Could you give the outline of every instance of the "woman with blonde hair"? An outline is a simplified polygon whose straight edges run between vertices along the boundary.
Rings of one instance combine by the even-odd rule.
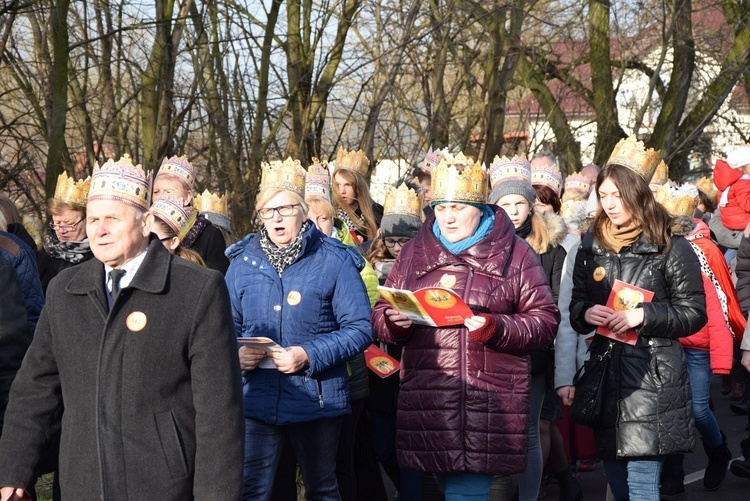
[[[205,262],[198,252],[181,245],[181,241],[196,221],[197,212],[193,207],[184,205],[182,199],[167,196],[154,201],[149,211],[154,215],[154,223],[152,231],[169,252],[178,256],[205,267]]]
[[[63,173],[59,175],[54,197],[48,201],[47,210],[50,216],[50,230],[43,236],[43,246],[38,255],[38,267],[43,289],[45,293],[51,280],[62,270],[89,260],[93,258],[86,232],[86,204],[90,182],[90,178],[77,181]]]

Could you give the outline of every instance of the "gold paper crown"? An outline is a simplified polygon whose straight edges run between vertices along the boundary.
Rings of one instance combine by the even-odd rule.
[[[167,195],[155,201],[149,210],[153,215],[166,223],[175,233],[180,242],[192,227],[196,220],[197,216],[197,211],[191,206],[183,206],[184,202],[182,198],[178,198]]]
[[[696,187],[712,200],[712,202],[716,203],[718,192],[714,185],[713,178],[706,177],[702,177],[695,182]]]
[[[426,155],[424,160],[420,168],[423,173],[427,174],[431,174],[432,170],[444,159],[450,159],[451,156],[447,148],[441,150],[440,149],[434,150],[430,149]]]
[[[174,157],[164,159],[157,174],[157,178],[161,175],[171,175],[177,178],[186,186],[188,190],[192,190],[193,183],[195,179],[195,170],[193,166],[189,161],[186,156],[172,156]]]
[[[134,166],[129,154],[125,154],[116,162],[110,159],[101,166],[95,164],[91,179],[91,185],[88,196],[88,201],[99,200],[113,200],[125,203],[144,211],[149,210],[150,202],[152,172],[144,172],[140,164]]]
[[[313,164],[309,166],[306,176],[305,183],[305,199],[319,198],[331,203],[331,181],[329,172],[326,163],[316,158],[312,158]]]
[[[698,189],[693,184],[685,184],[679,187],[674,187],[669,183],[665,183],[656,191],[655,200],[665,208],[673,215],[684,215],[693,216],[698,205],[699,201]]]
[[[384,216],[393,214],[413,216],[417,219],[421,219],[422,203],[422,197],[415,190],[411,189],[403,182],[398,188],[391,187],[386,195],[384,206]]]
[[[209,212],[219,214],[228,215],[228,206],[226,194],[220,196],[213,194],[206,188],[203,193],[199,194],[194,197],[194,205],[197,211],[202,212]]]
[[[306,172],[299,160],[294,160],[290,157],[283,161],[278,160],[262,164],[262,175],[260,191],[270,188],[281,189],[293,192],[303,197],[305,193],[305,182]]]
[[[652,148],[646,150],[642,141],[638,141],[634,135],[630,137],[620,140],[614,149],[606,165],[616,164],[623,166],[631,170],[637,174],[649,184],[659,161],[660,153]]]
[[[531,183],[531,178],[532,172],[529,160],[524,157],[516,155],[512,158],[496,156],[490,166],[489,173],[491,187],[493,188],[500,183],[511,180],[516,180],[527,183]]]
[[[338,150],[335,168],[338,169],[345,169],[353,171],[365,176],[368,171],[369,161],[365,154],[362,150],[354,151],[348,151],[342,147]]]
[[[531,179],[532,185],[546,186],[550,188],[559,196],[562,184],[562,175],[561,173],[555,164],[547,164],[535,167],[531,166]]]
[[[659,163],[651,179],[650,184],[662,185],[668,182],[668,168],[666,163],[662,159]]]
[[[591,191],[593,183],[591,179],[579,173],[575,173],[567,177],[564,184],[564,190],[562,200],[564,202],[570,200],[586,200]]]
[[[444,160],[432,171],[431,186],[433,194],[433,204],[443,202],[471,203],[486,204],[488,182],[488,174],[486,169],[481,165],[474,162],[472,158],[465,157],[462,152],[450,160]]]
[[[91,178],[90,176],[83,180],[76,181],[72,178],[68,176],[66,172],[64,172],[58,176],[55,192],[53,198],[69,204],[81,207],[86,207],[87,199],[91,183]]]

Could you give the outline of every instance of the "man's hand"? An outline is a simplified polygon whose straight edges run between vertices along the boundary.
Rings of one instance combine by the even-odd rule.
[[[385,309],[385,315],[387,316],[389,321],[399,327],[406,329],[412,327],[412,320],[407,317],[406,315],[402,314],[397,310],[391,308]]]
[[[239,350],[239,358],[241,370],[246,371],[254,370],[258,365],[262,359],[266,357],[266,353],[261,349],[243,346]]]
[[[30,501],[31,497],[26,494],[25,490],[21,488],[11,487],[2,487],[0,490],[0,500],[5,501]]]
[[[741,363],[744,368],[749,372],[750,372],[750,351],[746,350],[743,350],[742,354]]]
[[[570,406],[573,400],[575,392],[575,386],[562,386],[557,389],[557,395],[561,398],[563,405]]]
[[[303,348],[299,346],[292,346],[283,351],[272,351],[269,355],[279,371],[286,374],[292,374],[298,372],[306,367],[309,362],[309,357]]]

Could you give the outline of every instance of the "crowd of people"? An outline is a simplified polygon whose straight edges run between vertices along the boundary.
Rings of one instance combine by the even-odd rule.
[[[362,151],[339,150],[332,176],[326,163],[313,158],[307,169],[296,159],[264,163],[256,202],[258,232],[235,239],[225,196],[195,192],[196,170],[186,157],[165,158],[154,179],[127,156],[95,166],[89,179],[76,180],[63,173],[47,206],[49,228],[36,243],[12,199],[0,197],[0,498],[35,499],[39,476],[54,473],[54,499],[267,500],[386,500],[385,476],[402,500],[537,500],[555,478],[559,501],[583,500],[578,472],[603,467],[612,499],[642,501],[685,499],[683,455],[694,451],[698,435],[707,458],[702,486],[710,492],[721,487],[728,470],[750,480],[750,435],[739,444],[745,458],[735,460],[711,407],[711,380],[717,374],[736,414],[750,415],[750,336],[745,336],[750,305],[750,206],[745,192],[750,178],[750,146],[741,146],[716,163],[715,178],[682,185],[671,182],[659,154],[630,137],[618,143],[604,167],[592,165],[565,177],[552,153],[497,158],[487,167],[460,153],[432,149],[402,184],[389,188],[382,206],[372,200],[366,179],[370,163]],[[410,304],[424,290],[440,295],[439,308],[468,305],[460,315],[452,310],[441,322],[429,317],[429,307]]]

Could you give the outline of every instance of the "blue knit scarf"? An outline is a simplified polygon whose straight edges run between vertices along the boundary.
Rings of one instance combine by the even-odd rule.
[[[453,254],[456,255],[473,246],[483,239],[490,232],[494,225],[495,219],[495,214],[492,208],[485,204],[467,204],[478,208],[482,213],[481,219],[477,228],[471,236],[463,240],[453,243],[445,239],[440,230],[437,220],[433,223],[432,229],[433,233],[443,247]]]

